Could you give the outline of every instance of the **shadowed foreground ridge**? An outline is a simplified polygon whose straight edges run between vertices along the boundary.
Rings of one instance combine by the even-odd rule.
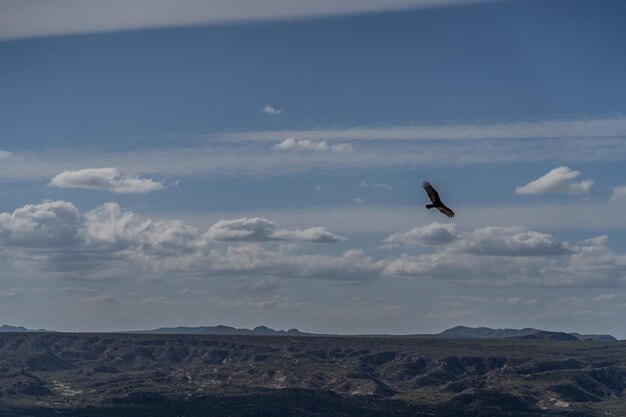
[[[626,342],[527,340],[451,340],[351,337],[292,337],[225,335],[67,334],[57,333],[7,333],[0,335],[0,416],[42,416],[52,414],[62,416],[198,416],[271,416],[275,415],[332,416],[583,416],[618,415],[626,406],[623,393],[626,388]]]

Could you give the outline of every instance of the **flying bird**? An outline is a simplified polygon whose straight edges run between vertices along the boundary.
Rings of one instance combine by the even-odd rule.
[[[430,183],[426,181],[422,184],[428,196],[432,203],[432,204],[425,205],[427,209],[435,208],[445,215],[450,218],[454,217],[455,213],[449,208],[444,205],[441,200],[437,192]]]

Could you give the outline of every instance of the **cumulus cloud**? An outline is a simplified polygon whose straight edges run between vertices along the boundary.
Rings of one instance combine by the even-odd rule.
[[[48,201],[39,204],[26,206],[9,213],[0,213],[0,253],[16,267],[41,274],[80,279],[109,279],[133,276],[142,279],[146,277],[157,278],[175,273],[179,276],[255,275],[273,277],[298,277],[343,280],[368,280],[378,275],[384,266],[360,252],[349,251],[340,256],[293,254],[289,245],[265,247],[258,242],[294,241],[299,242],[336,242],[344,239],[319,227],[302,230],[286,230],[265,219],[240,219],[218,222],[204,234],[178,220],[160,220],[144,219],[132,212],[123,212],[116,203],[107,203],[82,215],[71,203],[60,201]]]
[[[325,140],[317,141],[306,139],[297,140],[293,138],[288,138],[274,146],[277,149],[287,151],[307,151],[330,152],[346,152],[352,150],[352,146],[346,143],[330,144]]]
[[[580,172],[572,170],[564,165],[553,169],[543,176],[523,186],[518,186],[515,192],[518,194],[532,194],[555,193],[561,193],[573,195],[587,193],[594,183],[593,181],[588,179],[578,182],[574,181],[582,174]]]
[[[454,251],[471,254],[491,255],[500,256],[550,256],[571,254],[575,252],[575,248],[566,242],[559,241],[551,235],[535,231],[528,231],[520,226],[512,226],[510,227],[488,227],[476,229],[458,241],[452,249]]]
[[[78,234],[80,219],[78,211],[73,204],[62,201],[46,201],[40,204],[29,204],[10,213],[0,213],[0,241],[5,246],[15,247],[36,248],[54,247],[58,248],[72,246],[81,240]]]
[[[232,220],[220,220],[212,226],[205,235],[209,239],[225,241],[298,241],[332,243],[345,240],[344,238],[328,231],[322,227],[316,227],[303,230],[292,230],[280,229],[274,222],[261,218],[241,218]]]
[[[417,227],[405,232],[402,232],[391,234],[383,241],[388,244],[400,244],[426,246],[446,244],[450,243],[458,238],[458,233],[456,225],[451,223],[446,224],[436,222],[423,226]]]
[[[385,238],[384,242],[388,244],[397,244],[425,246],[447,245],[446,250],[450,252],[482,255],[505,256],[550,256],[570,254],[574,253],[575,249],[572,245],[555,239],[552,235],[539,232],[526,230],[521,226],[500,227],[490,226],[463,233],[459,232],[455,224],[434,222],[421,227],[417,227],[405,232],[394,233]]]
[[[404,254],[398,258],[390,261],[385,268],[385,274],[425,278],[443,279],[470,285],[507,286],[521,285],[552,286],[616,285],[623,282],[623,277],[626,270],[626,256],[616,254],[608,248],[606,236],[590,239],[574,244],[560,241],[548,234],[528,230],[518,227],[485,227],[466,233],[461,233],[457,239],[445,245],[439,245],[437,252],[419,255]]]
[[[432,246],[432,253],[416,254],[407,253],[395,258],[375,259],[360,251],[348,250],[341,254],[302,254],[297,242],[332,242],[341,238],[321,228],[294,230],[280,229],[276,224],[261,218],[246,218],[216,222],[206,233],[177,220],[153,220],[122,209],[116,203],[109,203],[82,214],[72,203],[61,201],[45,201],[39,204],[28,205],[9,213],[0,213],[0,254],[10,265],[29,275],[93,280],[130,278],[139,279],[161,279],[171,276],[183,279],[232,276],[238,280],[245,276],[271,280],[251,291],[274,285],[273,278],[297,278],[362,282],[376,279],[384,275],[447,280],[458,284],[497,286],[529,285],[534,286],[597,286],[622,284],[626,275],[626,256],[614,253],[609,247],[606,235],[574,243],[562,241],[548,234],[519,227],[484,227],[469,231],[459,231],[452,225],[435,224],[392,235],[386,241],[395,244]],[[84,303],[115,302],[111,297],[92,296],[85,291]]]
[[[117,193],[145,193],[163,189],[163,183],[149,179],[142,179],[134,174],[122,174],[118,172],[117,168],[92,168],[73,171],[65,171],[52,178],[50,185],[61,188],[80,188],[111,191]]]
[[[282,110],[280,109],[274,108],[274,107],[270,105],[266,105],[260,110],[263,112],[267,114],[274,115],[278,115],[282,113]]]

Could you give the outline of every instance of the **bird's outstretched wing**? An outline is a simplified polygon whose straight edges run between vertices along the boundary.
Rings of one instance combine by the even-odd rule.
[[[429,198],[433,204],[440,203],[441,203],[441,201],[437,192],[432,186],[429,182],[425,181],[422,185],[426,192]]]
[[[455,214],[452,210],[445,206],[440,206],[442,207],[436,207],[439,211],[448,217],[451,218],[455,216]]]

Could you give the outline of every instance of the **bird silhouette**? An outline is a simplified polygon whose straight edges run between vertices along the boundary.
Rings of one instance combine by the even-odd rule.
[[[422,185],[432,203],[432,204],[425,205],[427,209],[435,208],[443,214],[450,218],[454,217],[455,213],[451,209],[444,205],[439,196],[437,192],[427,180]]]

